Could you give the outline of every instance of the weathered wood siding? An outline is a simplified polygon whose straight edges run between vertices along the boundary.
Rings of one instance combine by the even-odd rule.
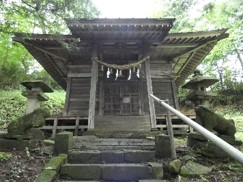
[[[171,62],[163,61],[161,60],[157,61],[151,60],[150,62],[151,76],[152,80],[153,94],[157,97],[161,99],[169,99],[169,103],[172,107],[177,108],[178,108],[178,103],[173,79],[172,74],[172,66]],[[161,106],[157,103],[155,101],[155,109],[156,115],[165,114],[166,110]],[[144,90],[144,94],[145,112],[146,114],[149,113],[148,99],[147,96],[147,90]],[[144,79],[143,84],[146,89],[146,82]]]
[[[82,78],[74,77],[72,78],[71,79],[70,94],[68,110],[68,115],[75,115],[88,116],[89,103],[90,93],[90,78]]]
[[[88,116],[89,104],[90,95],[91,75],[91,65],[72,65],[70,66],[69,67],[68,80],[67,94],[66,98],[65,109],[66,115],[73,116]],[[96,93],[96,99],[98,102],[98,97]],[[96,108],[97,110],[97,106],[96,104]]]
[[[141,70],[140,79],[136,81],[112,81],[108,80],[108,82],[104,80],[103,74],[99,73],[98,82],[96,92],[96,113],[101,115],[105,114],[126,115],[138,115],[149,114],[149,109],[147,89],[147,82],[146,84],[144,65],[143,65]],[[81,65],[77,66],[70,66],[69,69],[68,85],[69,91],[67,91],[67,95],[65,109],[67,115],[72,116],[72,115],[79,116],[88,116],[90,94],[91,74],[91,65]],[[178,102],[177,102],[175,85],[173,80],[172,71],[172,66],[170,62],[164,61],[156,61],[150,60],[150,68],[152,83],[153,90],[153,94],[161,99],[169,99],[169,103],[173,108],[178,108]],[[166,113],[165,109],[159,105],[160,104],[155,103],[155,109],[156,115],[160,115]],[[132,98],[128,103],[123,103],[123,99],[123,98],[127,97]],[[125,98],[124,102],[126,102]]]

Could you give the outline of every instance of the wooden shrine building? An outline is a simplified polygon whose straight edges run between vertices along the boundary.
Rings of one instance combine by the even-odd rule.
[[[219,40],[227,37],[226,30],[220,30],[204,32],[176,33],[169,33],[175,19],[94,19],[90,20],[86,19],[71,19],[66,21],[71,33],[67,35],[33,34],[32,35],[16,34],[14,40],[23,44],[34,57],[66,92],[66,99],[63,117],[79,117],[88,119],[88,128],[93,128],[96,126],[95,119],[98,115],[99,117],[114,116],[149,116],[150,128],[156,128],[156,118],[165,114],[165,110],[161,107],[154,103],[152,99],[147,95],[152,93],[161,99],[168,99],[171,106],[178,109],[177,88],[183,84],[185,80],[196,68],[209,53]]]

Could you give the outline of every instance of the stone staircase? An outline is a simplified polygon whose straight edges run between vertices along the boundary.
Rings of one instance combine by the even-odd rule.
[[[67,163],[61,166],[59,179],[55,180],[60,182],[83,181],[115,181],[119,182],[124,181],[130,182],[131,181],[139,181],[143,182],[152,181],[156,181],[158,182],[163,181],[163,167],[162,163],[157,163],[155,157],[155,150],[154,152],[155,145],[154,140],[148,139],[110,138],[98,138],[94,136],[83,136],[79,137],[74,137],[74,146],[72,150],[69,154]]]

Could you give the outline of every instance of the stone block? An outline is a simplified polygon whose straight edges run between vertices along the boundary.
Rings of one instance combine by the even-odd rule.
[[[178,174],[182,165],[182,161],[178,159],[174,160],[169,163],[169,171],[173,174]]]
[[[53,170],[57,172],[58,172],[62,164],[64,164],[67,160],[67,155],[65,154],[61,154],[59,155],[54,157],[45,165],[44,169],[49,170]]]
[[[102,163],[120,163],[124,162],[124,153],[125,152],[116,150],[114,151],[110,150],[110,151],[108,150],[106,151],[102,151],[100,155],[100,159]]]
[[[154,179],[143,179],[138,181],[139,182],[170,182],[168,180],[164,180]]]
[[[62,179],[75,180],[97,180],[101,179],[101,165],[99,164],[65,164],[67,165],[63,165],[60,170],[60,174]]]
[[[36,178],[34,182],[53,182],[56,177],[57,174],[56,171],[52,170],[43,170],[40,175]]]
[[[69,163],[77,164],[79,163],[81,164],[94,163],[92,164],[96,163],[100,163],[101,159],[100,158],[100,151],[92,150],[88,151],[74,151],[70,153],[68,159]]]
[[[62,133],[58,133],[55,138],[55,146],[54,148],[55,154],[68,154],[71,149],[72,149],[73,145],[73,133],[71,132],[60,132]]]
[[[155,156],[155,155],[154,151],[147,151],[143,150],[145,151],[139,150],[127,150],[126,152],[125,150],[124,158],[125,156],[125,161],[129,163],[135,163],[146,162],[150,162],[154,160]]]
[[[161,134],[160,134],[155,137],[155,157],[158,158],[166,158],[171,157],[171,152],[170,143],[169,136]]]
[[[185,176],[190,175],[200,175],[207,174],[212,171],[212,168],[207,167],[197,163],[190,161],[189,160],[186,164],[181,167],[180,174],[181,175]]]
[[[146,165],[126,164],[108,164],[102,166],[102,179],[106,181],[129,181],[143,179],[148,179],[152,178],[152,171],[150,167]]]
[[[28,129],[26,132],[27,136],[28,136],[32,139],[40,140],[44,140],[45,139],[45,135],[43,131],[37,128],[30,128],[32,129]]]
[[[163,167],[162,163],[151,162],[147,164],[151,165],[150,166],[152,170],[152,174],[154,179],[163,179],[164,175]]]
[[[36,182],[44,182],[42,181],[49,182],[53,182],[55,179],[60,169],[61,165],[65,163],[67,158],[67,155],[63,154],[59,154],[61,155],[52,158],[45,166],[42,172],[38,176],[35,181]]]

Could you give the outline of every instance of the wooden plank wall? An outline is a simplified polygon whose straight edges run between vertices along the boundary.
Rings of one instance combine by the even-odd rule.
[[[68,97],[67,95],[66,102],[66,114],[69,116],[88,116],[89,104],[90,95],[91,73],[91,65],[71,65],[73,66],[69,66],[69,70],[68,79],[70,86],[70,88],[69,93],[67,90]],[[98,102],[98,92],[96,96]],[[96,111],[98,107],[96,103]]]
[[[157,97],[161,99],[169,99],[169,104],[173,107],[178,109],[178,103],[176,95],[175,87],[173,83],[172,70],[172,65],[170,62],[161,60],[157,61],[151,60],[150,63],[151,73],[153,92],[153,94]],[[166,114],[166,110],[157,103],[155,103],[155,109],[156,115]],[[147,114],[149,113],[147,93],[147,90],[144,90],[144,94],[145,112]],[[146,83],[147,82],[143,81],[143,84],[146,89]]]
[[[69,96],[67,98],[68,104],[65,105],[67,116],[88,116],[89,102],[90,95],[91,69],[91,65],[76,65],[74,66],[70,66],[69,69],[68,80],[70,80],[70,92],[66,94]],[[152,80],[153,94],[161,99],[169,99],[171,106],[178,109],[178,102],[176,96],[175,84],[173,83],[172,68],[172,64],[166,61],[158,61],[150,60],[151,76]],[[143,95],[142,99],[144,100],[143,108],[144,112],[140,111],[141,114],[149,114],[149,108],[146,81],[144,71],[144,66],[142,66],[141,75],[142,76],[141,81],[142,86],[141,87],[143,91]],[[100,84],[102,84],[102,75],[99,75],[97,88],[96,95],[96,113],[103,114],[103,109],[98,110],[104,100],[103,96],[98,93],[105,88],[100,88]],[[155,111],[157,115],[165,114],[167,112],[159,104],[155,103]],[[99,100],[102,100],[100,105]]]
[[[71,78],[70,94],[68,111],[68,115],[73,115],[88,116],[89,103],[90,93],[90,78],[74,77]]]

